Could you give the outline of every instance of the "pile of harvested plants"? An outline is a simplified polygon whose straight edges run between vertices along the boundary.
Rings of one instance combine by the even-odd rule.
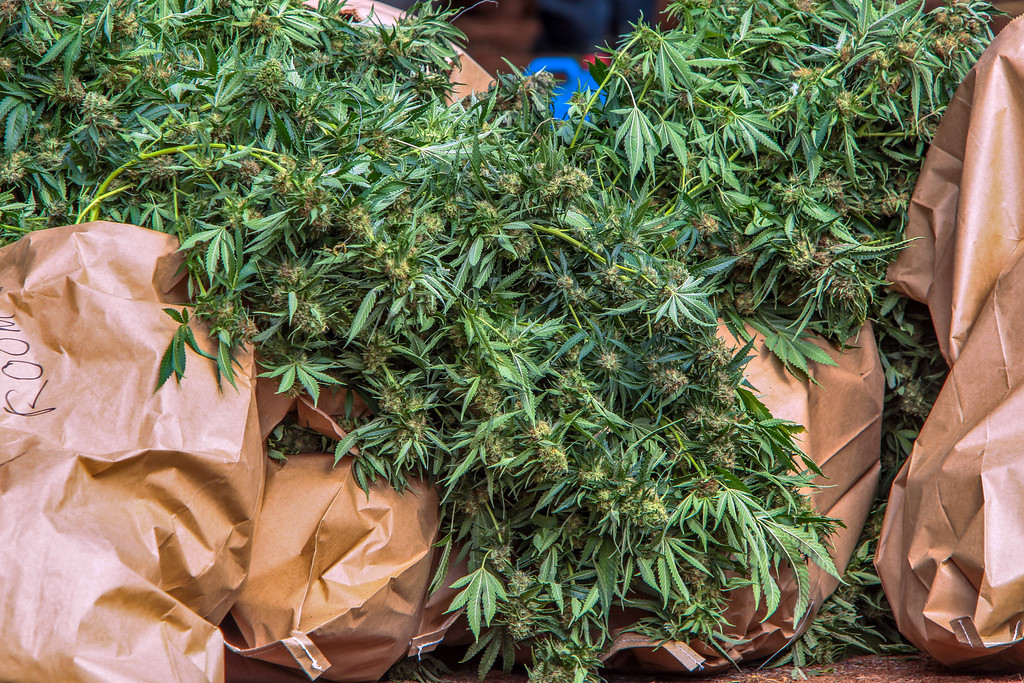
[[[345,422],[351,436],[335,446],[340,458],[358,445],[355,468],[364,484],[381,477],[401,488],[409,475],[426,476],[442,491],[444,566],[462,552],[470,564],[454,608],[465,607],[484,671],[528,638],[536,680],[578,682],[595,678],[615,614],[626,607],[644,614],[636,628],[656,639],[717,641],[727,592],[748,585],[771,611],[780,600],[772,568],[786,560],[805,577],[808,560],[832,568],[822,542],[833,523],[814,514],[800,490],[814,474],[791,439],[795,426],[773,419],[743,383],[747,349],[728,349],[715,334],[720,319],[742,336],[749,324],[796,374],[828,358],[806,338],[812,332],[841,343],[869,317],[880,323],[892,399],[886,445],[894,458],[904,449],[931,391],[918,380],[936,356],[918,319],[883,291],[885,269],[900,246],[904,211],[926,145],[949,97],[989,39],[984,5],[958,2],[929,14],[884,0],[679,0],[669,6],[675,28],[638,27],[594,74],[601,90],[576,95],[567,120],[551,119],[549,75],[505,76],[488,93],[450,105],[448,76],[460,36],[445,13],[422,9],[390,28],[355,23],[328,0],[315,10],[290,0],[10,0],[0,3],[1,236],[8,242],[31,230],[102,217],[178,234],[187,258],[195,313],[220,347],[209,361],[194,354],[186,325],[169,343],[160,382],[182,377],[187,363],[214,362],[230,391],[235,349],[255,343],[264,375],[289,394],[348,389],[368,401],[373,417]]]

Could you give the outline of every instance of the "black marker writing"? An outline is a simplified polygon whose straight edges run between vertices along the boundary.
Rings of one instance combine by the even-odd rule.
[[[8,389],[4,394],[4,411],[9,414],[25,417],[39,416],[54,411],[55,407],[37,408],[41,397],[48,384],[48,379],[42,379],[46,371],[41,364],[28,360],[19,359],[30,353],[32,345],[25,339],[9,335],[22,333],[12,315],[0,315],[0,334],[8,335],[0,338],[0,375],[16,383],[14,388]],[[17,358],[12,360],[7,357]]]
[[[25,412],[17,410],[11,403],[11,394],[18,394],[17,390],[9,390],[5,395],[5,412],[16,415],[28,417],[45,414],[57,409],[52,407],[36,410],[35,408],[39,398],[49,381],[45,380],[33,399],[28,405],[32,412]]]
[[[0,353],[6,354],[12,356],[23,356],[30,350],[31,346],[27,341],[20,339],[4,337],[0,337]]]

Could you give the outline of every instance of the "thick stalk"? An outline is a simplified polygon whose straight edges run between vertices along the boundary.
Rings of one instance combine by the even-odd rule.
[[[212,143],[210,144],[195,144],[185,145],[139,154],[137,158],[117,168],[106,177],[100,185],[97,191],[97,195],[87,208],[79,214],[78,223],[85,216],[87,212],[91,211],[90,220],[98,220],[100,204],[103,199],[124,190],[121,189],[108,193],[108,189],[112,182],[128,169],[146,160],[161,156],[186,152],[199,149],[216,149],[236,151],[247,150],[255,158],[269,165],[279,172],[286,172],[286,168],[270,159],[267,155],[280,156],[278,153],[266,150],[259,150],[220,143]]]

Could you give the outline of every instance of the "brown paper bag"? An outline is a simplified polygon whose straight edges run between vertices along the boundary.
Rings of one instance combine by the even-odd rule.
[[[1024,569],[1018,550],[1024,527],[1019,501],[1024,482],[1019,449],[1024,440],[1018,369],[1024,353],[1018,342],[1024,331],[1024,250],[1020,226],[1024,225],[1024,106],[1018,93],[1024,80],[1024,24],[1014,20],[991,45],[957,93],[939,129],[915,191],[907,236],[916,239],[889,271],[899,290],[928,303],[944,353],[953,368],[909,458],[893,486],[876,558],[878,571],[901,632],[913,643],[947,665],[984,670],[1024,670],[1021,620],[1024,615]]]
[[[846,524],[831,537],[830,555],[841,574],[849,562],[875,498],[879,481],[881,425],[884,378],[870,323],[865,325],[843,353],[823,341],[815,342],[838,362],[838,366],[811,364],[811,381],[799,381],[769,352],[762,336],[756,336],[752,359],[746,367],[746,377],[774,416],[805,426],[806,432],[797,436],[798,444],[824,472],[815,483],[823,487],[813,492],[811,501],[817,510]],[[797,600],[797,585],[790,569],[782,567],[778,584],[783,593],[779,609],[765,621],[765,607],[755,608],[751,590],[733,591],[724,615],[731,627],[725,629],[725,634],[742,642],[727,651],[733,662],[760,660],[778,653],[807,628],[824,600],[838,587],[838,581],[816,566],[810,566],[810,610],[797,625],[792,620]],[[606,665],[626,671],[646,670],[708,674],[728,668],[732,664],[706,643],[669,643],[657,650],[651,641],[629,633],[627,628],[616,641]],[[738,344],[723,327],[719,335],[732,345]]]
[[[376,485],[368,498],[356,484],[347,457],[334,469],[332,456],[310,454],[290,458],[284,465],[270,464],[267,474],[267,491],[248,585],[232,613],[235,623],[224,629],[230,645],[228,680],[268,683],[302,678],[283,667],[300,668],[310,680],[363,681],[379,679],[398,659],[434,650],[452,627],[456,618],[444,613],[455,593],[447,588],[427,597],[434,556],[432,545],[438,528],[439,502],[435,490],[420,481],[402,495],[383,483]],[[297,410],[299,423],[338,440],[346,436],[331,416],[342,413],[343,394],[322,396],[318,408],[307,398],[291,399],[274,394],[270,385],[260,384],[259,406],[264,440],[289,411]],[[451,101],[489,89],[493,78],[466,53],[460,51],[461,66],[449,75],[456,87]],[[370,0],[348,0],[343,9],[358,20],[393,26],[404,14],[392,6]]]
[[[1024,632],[1024,564],[1021,553],[1024,525],[1021,495],[1024,490],[1024,459],[1020,456],[1024,437],[1024,377],[1024,261],[1018,260],[997,279],[919,436],[910,457],[894,482],[875,562],[900,630],[910,641],[945,664],[984,670],[1024,670]]]
[[[951,366],[956,360],[1000,274],[1019,258],[1024,222],[1024,100],[1019,94],[1024,84],[1024,23],[1015,20],[999,34],[963,82],[950,104],[930,148],[909,208],[908,239],[912,241],[889,270],[888,276],[898,291],[929,305],[942,352]]]
[[[292,456],[285,465],[270,465],[261,526],[257,529],[251,579],[232,613],[242,632],[229,644],[238,654],[304,670],[309,678],[348,681],[376,679],[401,657],[404,646],[410,656],[433,650],[443,639],[455,620],[444,612],[453,592],[441,592],[422,602],[430,578],[428,549],[437,525],[437,500],[429,489],[417,489],[413,500],[382,487],[366,499],[352,479],[347,461],[332,471],[332,456]],[[817,384],[796,379],[773,358],[760,337],[746,374],[775,415],[809,426],[801,444],[825,472],[824,487],[813,494],[815,506],[847,524],[833,538],[832,557],[841,570],[849,560],[877,489],[883,376],[870,327],[866,327],[843,355],[821,341],[840,366],[814,366],[812,375]],[[812,568],[812,613],[796,626],[791,622],[797,587],[789,571],[780,579],[784,605],[768,622],[754,606],[752,593],[745,591],[734,595],[727,613],[733,627],[728,634],[748,641],[729,652],[736,661],[761,658],[778,652],[807,626],[822,601],[837,587],[836,579]],[[607,666],[621,670],[710,671],[727,668],[728,662],[704,644],[671,643],[661,647],[625,630],[610,651]],[[403,612],[385,603],[363,608],[342,593],[331,601],[308,588],[321,582],[322,573],[330,570],[357,584],[370,565],[395,574],[395,583],[408,582],[407,568],[416,567],[416,589],[408,591]],[[331,416],[342,413],[343,395],[325,395],[317,408],[306,398],[293,399],[273,394],[270,385],[261,384],[258,393],[263,433],[267,435],[289,410],[298,410],[298,423],[338,439],[345,436]],[[361,536],[370,526],[359,512],[359,504],[384,508],[420,534],[412,543],[394,539],[381,548],[385,555],[371,564],[356,546],[324,547],[320,534]],[[281,668],[229,660],[229,680],[265,683],[301,679]],[[376,646],[357,656],[357,644],[374,633]],[[310,608],[324,626],[302,616]],[[337,507],[332,518],[326,503]],[[417,595],[421,603],[411,608]]]
[[[212,364],[189,351],[188,374],[178,387],[173,380],[154,393],[161,358],[178,325],[162,309],[183,299],[176,238],[133,226],[98,222],[34,232],[0,251],[0,439],[0,679],[7,681],[164,681],[180,683],[223,679],[223,642],[215,626],[232,606],[248,567],[253,516],[257,513],[264,472],[251,376],[252,357],[242,357],[237,389],[219,389]],[[205,335],[196,331],[197,341],[205,347]]]
[[[231,612],[240,634],[234,642],[228,634],[230,650],[244,657],[303,670],[310,680],[371,681],[380,678],[391,666],[409,653],[410,645],[421,633],[438,526],[439,500],[433,488],[417,480],[408,491],[398,492],[382,481],[365,494],[353,477],[351,458],[345,457],[335,468],[333,454],[306,454],[268,465],[262,515],[255,534],[248,582]],[[260,383],[259,400],[264,437],[292,410],[298,411],[298,423],[337,439],[346,436],[331,416],[344,413],[344,394],[322,394],[317,407],[307,398],[291,399],[273,393],[272,385]],[[282,680],[270,667],[231,665],[228,672],[239,671],[239,682]],[[356,414],[367,410],[359,401]]]

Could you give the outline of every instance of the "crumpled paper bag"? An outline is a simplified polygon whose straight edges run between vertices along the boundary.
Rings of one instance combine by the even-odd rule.
[[[162,310],[186,298],[175,237],[119,223],[95,222],[34,232],[0,251],[0,606],[0,679],[7,681],[174,682],[220,681],[223,676],[223,643],[216,626],[234,602],[248,567],[253,518],[257,514],[265,468],[251,380],[252,357],[241,355],[236,389],[218,386],[213,365],[189,351],[188,374],[178,387],[173,381],[154,392],[161,358],[178,325]],[[196,329],[197,342],[209,352],[205,334]]]
[[[1017,545],[1024,536],[1024,517],[1019,503],[1024,484],[1019,445],[1024,443],[1019,368],[1024,357],[1019,341],[1024,335],[1024,235],[1024,105],[1019,94],[1024,81],[1024,24],[1015,20],[997,37],[960,88],[941,125],[914,193],[908,237],[917,238],[889,271],[899,290],[928,304],[951,371],[907,462],[894,482],[875,564],[902,634],[946,665],[982,670],[1024,670],[1021,620],[1024,615],[1024,568]]]
[[[820,513],[840,520],[846,525],[837,529],[830,539],[830,554],[839,572],[843,572],[855,551],[859,537],[875,499],[879,478],[884,377],[870,323],[865,325],[843,353],[821,339],[815,342],[839,364],[835,366],[810,363],[810,381],[797,379],[768,349],[762,336],[756,335],[751,359],[745,369],[746,377],[773,416],[805,426],[806,432],[796,435],[799,446],[824,472],[814,482],[822,487],[811,493],[812,504]],[[795,625],[793,619],[798,587],[790,569],[782,567],[778,583],[783,595],[778,610],[766,620],[764,606],[755,609],[753,594],[749,589],[732,592],[724,615],[731,627],[724,629],[725,634],[742,642],[726,650],[733,662],[758,660],[776,654],[807,629],[825,599],[837,588],[839,581],[813,564],[810,568],[810,611]],[[727,669],[733,664],[705,642],[667,643],[656,649],[656,643],[625,630],[617,637],[605,665],[625,671],[649,670],[666,672],[710,674]],[[719,335],[735,348],[737,341],[722,327]]]
[[[1024,82],[1024,22],[1013,21],[997,36],[961,85],[949,105],[931,145],[910,204],[906,236],[911,242],[889,269],[888,276],[897,291],[929,305],[941,350],[950,366],[955,363],[1000,274],[1019,259],[1024,227],[1024,100],[1020,95]]]
[[[438,529],[439,502],[435,489],[419,481],[408,492],[398,493],[382,482],[375,485],[369,497],[357,486],[348,457],[333,468],[333,456],[308,453],[268,467],[264,513],[259,524],[249,582],[223,629],[228,641],[228,680],[251,683],[299,680],[365,681],[378,679],[401,658],[434,650],[458,618],[445,612],[456,592],[447,587],[427,596],[436,554],[432,546]],[[258,403],[264,440],[289,411],[297,411],[299,424],[338,440],[347,436],[331,416],[343,413],[344,393],[322,394],[317,407],[306,397],[292,399],[274,394],[270,384],[260,383]],[[460,51],[460,66],[448,76],[455,86],[451,102],[488,89],[494,79],[466,53]],[[342,9],[358,21],[391,26],[405,14],[384,3],[367,0],[348,0]],[[446,587],[458,577],[457,565],[446,581]],[[367,409],[359,402],[356,414]],[[305,3],[316,8],[316,0]]]
[[[284,465],[270,464],[263,513],[256,534],[251,579],[232,613],[240,631],[228,644],[235,652],[264,662],[229,660],[229,679],[254,683],[303,680],[299,668],[311,679],[350,681],[376,679],[403,656],[429,652],[443,640],[458,616],[444,613],[455,591],[441,590],[424,602],[431,571],[430,545],[437,527],[437,498],[431,489],[418,487],[402,496],[382,485],[366,497],[352,479],[348,458],[332,471],[333,455],[292,456]],[[772,355],[759,337],[746,374],[774,415],[809,426],[801,445],[824,471],[823,487],[811,495],[817,509],[846,523],[832,538],[832,557],[840,570],[848,563],[873,501],[878,482],[883,376],[869,324],[843,353],[820,341],[839,366],[812,365],[813,382],[797,380]],[[794,626],[792,617],[797,585],[787,570],[782,575],[783,607],[766,622],[748,590],[734,594],[727,612],[734,636],[747,641],[729,651],[736,661],[763,658],[783,648],[810,623],[813,614],[839,582],[820,570],[811,569],[812,613]],[[726,668],[730,663],[704,644],[667,643],[661,647],[625,629],[616,640],[605,662],[610,669],[710,672]],[[298,423],[339,440],[346,436],[332,416],[344,413],[344,394],[324,394],[316,407],[305,397],[293,399],[274,394],[269,384],[260,384],[258,395],[263,433],[267,436],[288,411],[297,410]],[[396,594],[371,610],[345,591],[322,589],[343,574],[350,585],[358,585],[391,571]],[[322,538],[358,538],[368,534],[380,537],[380,559],[368,563],[362,547],[349,541],[329,547]],[[360,506],[377,509],[388,519],[405,520],[381,530],[365,519]],[[411,541],[386,537],[401,526],[418,535]],[[452,567],[447,585],[458,576],[458,567]],[[353,408],[357,415],[367,410],[358,401]],[[373,635],[374,647],[359,645]]]
[[[1024,262],[1019,258],[997,279],[919,436],[910,457],[893,485],[876,558],[877,569],[902,634],[911,642],[946,665],[983,670],[1024,670],[1024,566],[1020,543],[1024,536],[1024,510],[1020,501],[1024,490],[1024,459],[1020,458],[1024,435],[1024,305]]]
[[[360,488],[352,472],[352,459],[346,456],[335,467],[333,454],[303,454],[269,464],[261,518],[255,532],[249,578],[232,611],[239,638],[227,641],[232,651],[244,657],[303,670],[309,680],[370,681],[380,678],[392,665],[409,654],[411,645],[427,646],[440,625],[430,626],[425,616],[428,587],[433,574],[434,543],[438,528],[439,500],[433,487],[415,480],[408,491],[398,492],[384,481],[376,483],[368,494]],[[344,414],[345,393],[324,393],[315,407],[307,397],[293,399],[273,393],[273,385],[261,383],[258,395],[264,438],[290,411],[297,411],[297,423],[339,440],[346,435],[332,416]],[[228,672],[239,671],[228,680],[263,681],[281,680],[280,671],[251,664],[230,666]],[[357,415],[367,410],[360,400],[354,406]]]

